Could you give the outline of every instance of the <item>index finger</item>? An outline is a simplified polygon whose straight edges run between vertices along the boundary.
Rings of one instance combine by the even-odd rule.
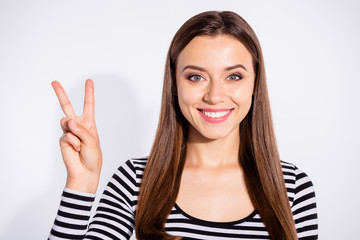
[[[61,107],[63,111],[67,117],[71,117],[76,115],[71,104],[71,103],[68,98],[65,91],[61,85],[58,81],[53,81],[51,84],[56,94],[59,101]]]

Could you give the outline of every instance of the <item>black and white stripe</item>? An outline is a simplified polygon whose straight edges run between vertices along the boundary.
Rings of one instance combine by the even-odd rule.
[[[108,184],[101,198],[95,214],[87,229],[91,207],[94,201],[95,195],[64,189],[58,213],[49,237],[50,240],[63,239],[129,239],[133,233],[139,188],[147,158],[130,159],[117,170]],[[212,239],[216,240],[225,239],[271,239],[256,209],[251,215],[238,221],[219,223],[197,219],[187,214],[175,204],[165,225],[165,229],[169,234],[183,237],[184,240],[189,239],[205,240]],[[307,175],[290,163],[281,162],[290,204],[292,209],[299,240],[318,239],[317,213],[315,195],[312,183]]]

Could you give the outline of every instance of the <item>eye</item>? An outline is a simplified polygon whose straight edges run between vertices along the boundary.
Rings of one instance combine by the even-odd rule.
[[[237,81],[242,79],[243,78],[242,75],[238,74],[233,74],[229,76],[228,77],[227,79],[231,81]]]
[[[190,75],[186,78],[194,82],[198,82],[204,79],[201,75],[195,74],[194,75]]]

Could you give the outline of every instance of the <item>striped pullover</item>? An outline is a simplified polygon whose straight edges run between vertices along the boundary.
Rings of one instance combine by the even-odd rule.
[[[84,193],[64,188],[59,209],[49,236],[49,240],[80,239],[130,239],[133,233],[139,188],[147,158],[131,159],[120,166],[111,179],[104,191],[92,220],[89,225],[91,208],[95,198],[95,194]],[[183,239],[215,240],[226,239],[271,239],[256,209],[247,217],[240,220],[229,222],[212,222],[198,219],[184,212],[176,203],[169,216],[165,225],[166,232],[175,236],[179,236]],[[312,183],[306,174],[290,163],[281,162],[290,205],[292,210],[299,239],[304,240],[318,239],[318,232],[317,213],[314,189]]]

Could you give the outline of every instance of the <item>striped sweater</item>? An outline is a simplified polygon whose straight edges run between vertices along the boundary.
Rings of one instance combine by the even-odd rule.
[[[130,239],[133,233],[139,188],[147,158],[141,159],[130,159],[120,166],[111,179],[103,193],[94,216],[89,224],[91,208],[95,198],[95,194],[84,193],[64,188],[59,209],[49,237],[50,240],[62,239]],[[166,232],[175,236],[181,236],[183,240],[190,239],[214,240],[227,239],[271,239],[262,221],[260,216],[256,210],[246,218],[237,221],[227,222],[212,222],[198,219],[184,212],[176,203],[169,216],[165,225]],[[306,174],[290,163],[281,162],[290,204],[292,209],[299,240],[318,239],[317,213],[314,189],[312,183]]]

